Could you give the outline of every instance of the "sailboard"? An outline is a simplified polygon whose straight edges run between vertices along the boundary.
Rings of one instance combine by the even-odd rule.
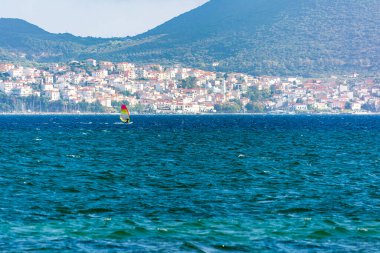
[[[122,106],[121,104],[120,119],[121,121],[127,124],[132,124],[130,117],[130,113],[126,105],[124,103]]]

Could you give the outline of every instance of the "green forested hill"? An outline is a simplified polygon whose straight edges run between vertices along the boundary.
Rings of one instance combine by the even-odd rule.
[[[145,33],[133,38],[111,39],[78,38],[71,35],[59,35],[51,42],[45,42],[47,35],[43,36],[39,35],[32,38],[32,43],[18,47],[18,51],[26,51],[36,59],[47,60],[54,58],[54,54],[44,55],[44,49],[60,53],[60,59],[72,57],[83,58],[90,57],[118,61],[128,60],[144,63],[154,62],[161,63],[181,63],[185,65],[224,71],[236,71],[259,75],[319,75],[358,72],[372,73],[380,71],[380,0],[249,0],[212,0],[204,5],[169,21]],[[0,48],[4,50],[4,41],[0,36]],[[216,68],[211,65],[215,62],[220,63]],[[0,35],[3,33],[0,19]],[[11,49],[17,48],[8,44]]]
[[[148,44],[141,45],[128,51],[137,60],[146,59],[159,61],[161,57],[198,66],[207,65],[214,61],[220,62],[219,69],[248,72],[255,74],[307,75],[359,71],[380,71],[380,0],[300,0],[213,0],[203,6],[168,22],[150,31],[142,36],[166,34],[158,40]]]
[[[24,59],[42,61],[64,61],[69,59],[78,57],[83,52],[88,50],[92,47],[99,47],[110,42],[110,39],[83,37],[79,37],[69,34],[56,34],[50,33],[42,29],[23,20],[6,18],[0,18],[0,59],[13,59],[20,60]]]

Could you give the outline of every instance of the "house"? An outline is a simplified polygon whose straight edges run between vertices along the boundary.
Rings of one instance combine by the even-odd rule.
[[[97,61],[94,59],[89,59],[85,60],[85,63],[89,66],[96,67],[97,65]]]
[[[10,70],[15,68],[16,67],[12,64],[6,63],[0,63],[0,72],[5,73],[5,72],[9,72]]]
[[[20,87],[14,88],[12,91],[12,92],[14,96],[23,97],[27,97],[32,95],[33,93],[33,89],[29,86],[22,86]]]
[[[351,109],[354,111],[360,111],[362,106],[360,103],[352,103],[351,105]]]
[[[12,83],[8,82],[0,82],[0,91],[4,92],[6,94],[10,94],[13,89],[16,86]]]
[[[346,103],[342,101],[333,100],[330,104],[330,107],[333,109],[338,109],[342,110],[346,108],[345,107]]]
[[[317,109],[318,110],[325,111],[323,110],[328,110],[328,108],[329,108],[327,104],[322,102],[317,102],[313,104],[313,108]]]
[[[109,70],[109,71],[113,71],[115,67],[113,63],[108,61],[100,61],[99,64],[100,69]]]
[[[104,69],[99,69],[101,70],[93,71],[91,74],[93,77],[104,78],[108,76],[108,70]]]
[[[55,88],[51,90],[45,90],[44,95],[47,98],[51,101],[56,101],[60,100],[60,93],[58,89]]]
[[[306,104],[296,104],[293,106],[293,110],[298,111],[307,111],[308,109]]]
[[[15,68],[8,71],[8,73],[11,77],[15,78],[16,77],[22,77],[24,75],[24,71],[23,67],[17,67],[19,68]]]

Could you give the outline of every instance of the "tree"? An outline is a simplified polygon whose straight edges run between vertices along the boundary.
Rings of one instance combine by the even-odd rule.
[[[250,102],[252,103],[248,103],[245,107],[246,108],[248,112],[259,113],[261,113],[265,111],[265,108],[263,104],[255,102],[254,103]]]
[[[189,77],[187,78],[182,80],[180,85],[182,89],[183,88],[192,89],[196,87],[196,85],[197,81],[198,81],[196,77]]]
[[[236,99],[231,99],[229,102],[237,105],[241,107],[242,107],[242,104],[240,100],[235,98]]]
[[[129,96],[128,97],[132,95],[128,90],[124,90],[126,91],[121,91],[120,93],[125,96]]]
[[[144,105],[140,104],[136,104],[136,105],[131,107],[130,110],[131,111],[132,111],[136,112],[141,113],[145,112],[146,108]]]
[[[277,90],[276,89],[276,85],[271,85],[270,88],[270,94],[272,95],[276,94]]]
[[[270,98],[271,95],[269,90],[258,90],[258,88],[257,86],[253,86],[249,88],[248,93],[248,97],[249,97],[251,101],[262,101],[262,100]]]
[[[234,113],[241,112],[242,108],[242,107],[235,103],[226,103],[222,104],[216,104],[214,107],[217,112],[226,113]]]

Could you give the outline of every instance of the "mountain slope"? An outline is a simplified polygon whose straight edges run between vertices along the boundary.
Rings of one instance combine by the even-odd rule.
[[[141,61],[159,61],[166,60],[179,62],[200,67],[210,67],[210,63],[216,61],[220,63],[218,70],[240,71],[255,74],[307,75],[333,73],[345,73],[355,71],[363,72],[380,71],[380,29],[380,0],[363,0],[359,1],[349,0],[305,0],[301,1],[287,0],[213,0],[199,8],[178,17],[140,36],[142,38],[154,35],[162,37],[156,40],[134,47],[115,55],[126,55],[134,60]]]
[[[75,37],[69,34],[51,34],[31,25],[21,24],[19,19],[17,26],[12,24],[13,28],[7,30],[8,24],[2,24],[5,19],[0,19],[0,59],[16,53],[24,53],[30,59],[42,61],[53,60],[84,59],[90,57],[106,60],[148,63],[152,62],[168,64],[180,63],[185,65],[223,71],[236,71],[259,75],[321,75],[357,72],[370,73],[380,71],[380,0],[250,0],[212,0],[204,5],[169,21],[141,35],[131,38],[100,39]]]
[[[0,48],[3,52],[3,56],[7,54],[16,57],[25,55],[27,59],[32,60],[50,59],[51,60],[64,60],[68,58],[78,56],[78,53],[88,48],[89,46],[100,45],[109,41],[108,39],[94,38],[87,38],[77,37],[70,34],[55,34],[47,32],[40,28],[25,21],[18,19],[0,18]]]

